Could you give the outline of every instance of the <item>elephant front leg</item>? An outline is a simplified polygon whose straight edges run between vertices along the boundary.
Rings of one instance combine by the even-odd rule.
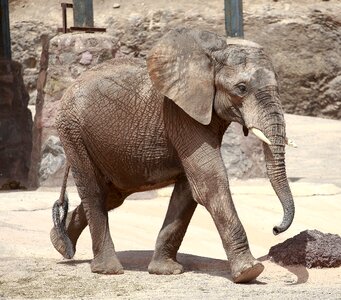
[[[149,274],[161,274],[165,275],[172,274],[179,274],[183,272],[183,266],[176,261],[176,255],[187,229],[189,223],[197,205],[197,204],[193,199],[191,191],[186,177],[183,177],[176,182],[171,198],[165,220],[158,236],[154,253],[152,260],[148,267]]]
[[[192,191],[195,200],[206,207],[213,219],[219,233],[230,264],[232,277],[234,282],[248,282],[256,278],[264,269],[263,265],[252,256],[245,231],[240,221],[233,203],[229,188],[229,184],[226,172],[219,148],[213,148],[207,144],[203,144],[201,149],[199,149],[191,155],[187,156],[183,161],[184,166]]]
[[[259,276],[265,268],[259,261],[257,261],[251,253],[245,231],[238,217],[237,213],[233,204],[230,192],[228,188],[224,192],[213,196],[206,202],[204,204],[211,215],[217,228],[230,264],[231,273],[233,281],[237,283],[245,283],[253,280]]]

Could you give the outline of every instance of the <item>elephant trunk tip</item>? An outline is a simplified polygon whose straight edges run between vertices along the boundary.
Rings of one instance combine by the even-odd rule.
[[[289,223],[285,224],[281,223],[283,224],[276,226],[273,227],[273,234],[276,235],[277,235],[285,231],[290,227],[291,223],[290,221]]]
[[[273,227],[273,234],[276,235],[277,235],[284,231],[281,227],[277,226]]]

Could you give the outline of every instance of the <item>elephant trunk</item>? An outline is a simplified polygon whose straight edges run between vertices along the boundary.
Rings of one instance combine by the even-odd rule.
[[[281,108],[279,104],[279,100],[277,95],[272,95],[269,100],[266,106],[267,107],[266,112],[263,116],[261,123],[263,126],[262,131],[268,140],[263,140],[263,146],[268,176],[272,186],[282,205],[284,214],[281,223],[273,228],[274,236],[288,229],[293,221],[295,210],[294,202],[287,178],[285,164],[285,151],[286,137],[284,116]]]
[[[272,186],[278,197],[282,205],[284,214],[281,224],[274,227],[272,232],[276,235],[288,229],[292,222],[294,217],[295,209],[292,194],[289,186],[285,168],[284,151],[284,145],[269,145],[265,144],[263,145],[267,169],[268,176]],[[270,141],[273,140],[270,136]]]

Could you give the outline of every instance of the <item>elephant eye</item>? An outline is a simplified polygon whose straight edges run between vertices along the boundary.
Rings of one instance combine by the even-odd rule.
[[[246,83],[240,83],[236,85],[236,87],[238,94],[243,95],[247,93],[247,88],[245,84]]]

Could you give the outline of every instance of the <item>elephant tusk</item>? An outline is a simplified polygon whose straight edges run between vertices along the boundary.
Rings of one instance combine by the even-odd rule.
[[[288,138],[285,139],[287,145],[295,148],[298,148],[298,145],[292,140]]]
[[[262,131],[254,127],[251,127],[250,129],[253,134],[257,137],[264,142],[269,145],[271,145],[271,142],[270,141],[265,135]]]

